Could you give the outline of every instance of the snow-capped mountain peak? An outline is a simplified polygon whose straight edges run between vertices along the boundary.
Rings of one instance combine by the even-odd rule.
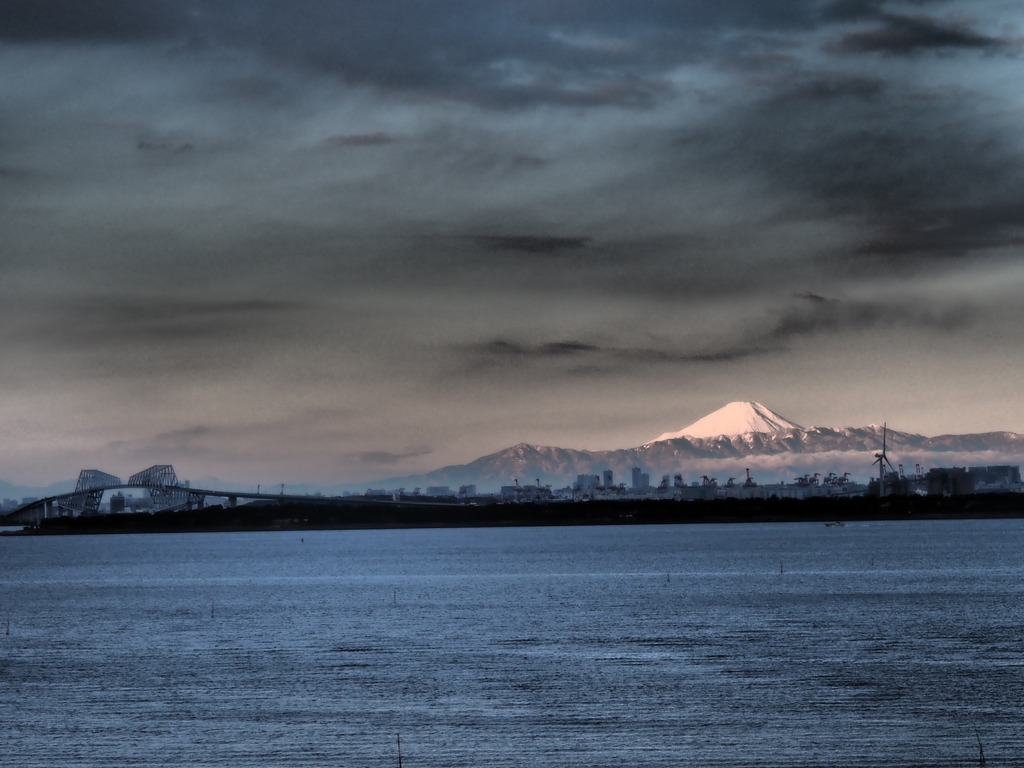
[[[677,432],[664,433],[652,442],[656,442],[684,437],[705,438],[740,435],[751,433],[774,433],[792,429],[803,429],[800,425],[794,423],[760,403],[737,401],[728,404]]]
[[[373,481],[372,486],[389,488],[440,485],[478,484],[481,489],[493,489],[519,481],[519,485],[538,481],[558,487],[570,484],[581,474],[598,474],[610,469],[618,482],[629,479],[634,468],[645,468],[652,477],[680,472],[688,477],[727,472],[738,478],[747,467],[765,479],[819,472],[851,473],[863,477],[878,474],[873,461],[882,444],[883,425],[856,427],[800,426],[756,402],[731,403],[682,430],[634,448],[600,451],[590,451],[522,443],[479,458],[467,464],[443,467],[427,474]],[[894,463],[938,466],[1016,464],[1024,460],[1024,434],[1001,432],[959,435],[951,434],[930,437],[886,427],[886,447]]]

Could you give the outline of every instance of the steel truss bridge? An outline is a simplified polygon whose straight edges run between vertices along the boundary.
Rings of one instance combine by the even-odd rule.
[[[192,488],[181,483],[171,465],[155,465],[129,477],[127,482],[114,475],[94,469],[81,471],[74,491],[40,499],[24,504],[5,516],[0,517],[0,522],[10,524],[39,524],[42,519],[54,517],[74,517],[100,514],[100,504],[105,492],[131,489],[146,490],[151,500],[153,512],[178,511],[202,509],[208,496],[227,498],[229,507],[235,507],[239,498],[250,500],[301,501],[306,502],[326,500],[320,497]]]

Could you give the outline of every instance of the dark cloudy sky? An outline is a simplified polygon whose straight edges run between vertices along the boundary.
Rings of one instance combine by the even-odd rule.
[[[0,0],[0,478],[49,483],[91,466],[126,475],[155,462],[173,462],[181,474],[250,482],[347,482],[432,469],[524,441],[581,448],[628,447],[681,427],[731,400],[759,400],[803,425],[888,424],[926,434],[1024,428],[1024,301],[1024,10],[1018,2],[470,0]]]

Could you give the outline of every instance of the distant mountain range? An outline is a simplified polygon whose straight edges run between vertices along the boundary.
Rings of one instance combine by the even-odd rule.
[[[682,473],[688,483],[714,473],[741,478],[746,468],[761,474],[764,482],[817,472],[849,473],[855,478],[866,479],[872,472],[873,455],[882,447],[883,426],[803,428],[756,401],[731,403],[677,432],[665,434],[653,441],[634,448],[606,451],[586,451],[522,443],[464,464],[445,467],[425,474],[391,478],[370,484],[375,488],[448,486],[455,490],[463,484],[476,484],[481,491],[519,482],[564,486],[572,483],[579,474],[597,474],[607,469],[613,470],[615,481],[628,483],[633,466],[649,473],[655,485],[663,474]],[[893,463],[902,462],[910,474],[918,463],[928,467],[1019,463],[1024,455],[1024,435],[1002,432],[930,437],[888,429],[886,450]]]
[[[676,432],[668,432],[639,447],[605,451],[589,451],[522,443],[464,464],[447,466],[428,473],[334,486],[287,485],[287,492],[337,495],[344,491],[365,491],[368,487],[385,489],[448,486],[454,491],[461,485],[475,484],[480,492],[497,490],[502,485],[535,483],[563,487],[574,482],[577,476],[612,470],[615,482],[629,483],[632,469],[639,466],[656,486],[662,475],[681,473],[688,484],[706,475],[717,477],[723,484],[730,477],[742,479],[747,468],[758,482],[788,481],[805,474],[849,473],[854,480],[865,480],[873,474],[874,454],[881,449],[883,427],[874,424],[863,427],[803,427],[757,402],[733,402]],[[931,437],[887,429],[887,454],[894,465],[903,464],[909,475],[918,463],[925,467],[1024,464],[1024,436],[1008,431]],[[0,497],[20,499],[25,496],[42,497],[74,490],[74,479],[39,488],[19,486],[0,480]],[[193,487],[213,487],[226,490],[252,490],[252,486],[223,482],[212,477],[192,481]]]

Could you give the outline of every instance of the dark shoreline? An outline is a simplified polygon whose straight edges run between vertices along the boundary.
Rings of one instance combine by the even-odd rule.
[[[291,503],[231,508],[211,507],[201,511],[148,514],[142,513],[47,519],[37,528],[0,532],[2,536],[49,535],[309,530],[602,525],[815,522],[821,523],[874,520],[1003,519],[1024,517],[1024,494],[990,494],[969,496],[939,497],[836,498],[696,501],[650,500],[594,501],[578,503],[469,505],[409,503]]]

